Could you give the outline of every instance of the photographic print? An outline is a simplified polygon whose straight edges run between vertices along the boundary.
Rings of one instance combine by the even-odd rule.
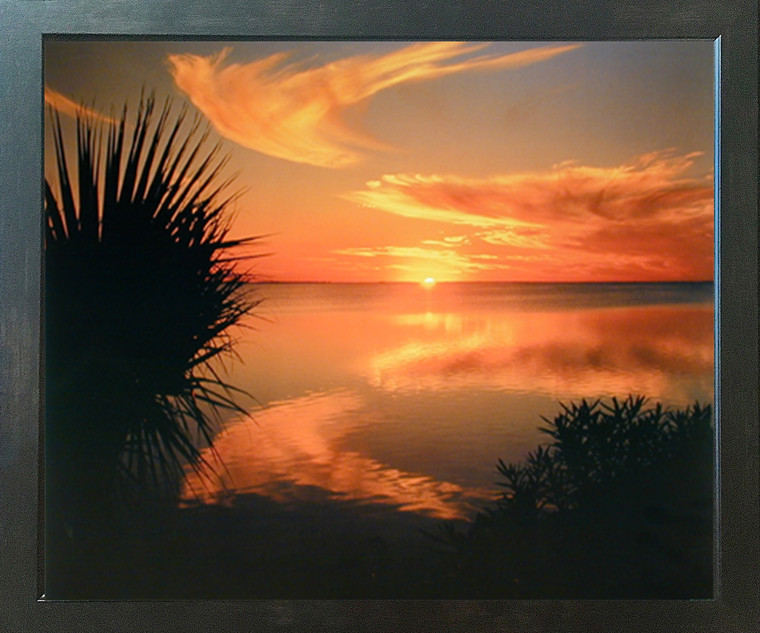
[[[51,37],[44,42],[44,339],[45,597],[51,599],[525,599],[705,599],[713,597],[714,489],[715,46],[708,40],[591,42],[233,41],[69,40]]]

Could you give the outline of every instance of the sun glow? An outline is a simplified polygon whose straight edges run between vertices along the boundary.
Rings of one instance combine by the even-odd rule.
[[[423,280],[422,285],[426,287],[431,287],[435,286],[436,282],[435,278],[429,277],[428,277]]]

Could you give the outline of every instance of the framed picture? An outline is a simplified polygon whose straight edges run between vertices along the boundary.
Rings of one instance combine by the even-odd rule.
[[[510,11],[445,4],[433,22],[417,9],[337,4],[318,8],[126,6],[91,9],[81,4],[23,0],[6,9],[11,27],[0,67],[6,86],[2,172],[12,202],[3,212],[3,402],[0,453],[3,497],[9,501],[0,539],[10,564],[2,582],[12,621],[32,630],[79,628],[186,630],[260,622],[263,630],[334,629],[450,630],[619,628],[748,630],[758,621],[757,246],[757,10],[738,2],[677,11],[669,2],[646,8],[615,2],[560,14],[537,2]]]

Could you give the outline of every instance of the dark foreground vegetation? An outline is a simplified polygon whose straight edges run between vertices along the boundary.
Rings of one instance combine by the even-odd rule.
[[[538,447],[521,464],[498,463],[499,484],[504,491],[495,507],[478,515],[470,527],[463,532],[450,525],[442,528],[434,537],[451,551],[443,591],[452,596],[502,598],[708,598],[712,596],[713,434],[711,407],[695,404],[685,409],[665,411],[659,404],[649,407],[641,396],[621,400],[561,405],[562,411],[542,429],[552,439],[547,445]]]
[[[45,452],[47,564],[54,593],[60,555],[73,551],[106,530],[117,513],[150,496],[172,496],[185,463],[202,469],[200,447],[213,439],[215,416],[221,408],[236,408],[234,389],[215,373],[212,362],[231,351],[230,329],[255,303],[244,295],[245,277],[235,266],[235,254],[246,240],[228,240],[229,206],[235,196],[226,194],[228,182],[219,180],[225,161],[218,156],[219,147],[206,149],[207,135],[183,111],[173,117],[169,102],[157,113],[152,96],[141,100],[136,116],[104,124],[83,112],[76,117],[76,166],[71,175],[62,123],[56,113],[50,114],[57,166],[57,183],[45,182]]]

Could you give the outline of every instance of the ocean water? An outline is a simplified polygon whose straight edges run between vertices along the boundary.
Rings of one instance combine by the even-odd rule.
[[[189,503],[226,503],[235,495],[255,493],[287,505],[318,499],[335,499],[361,504],[384,504],[395,509],[440,518],[466,518],[495,495],[496,460],[518,461],[548,437],[539,431],[543,417],[553,417],[562,402],[640,394],[671,407],[714,400],[713,284],[451,284],[424,287],[416,284],[260,284],[251,289],[262,302],[236,334],[238,359],[225,366],[228,381],[252,394],[248,415],[229,416],[205,457],[223,464],[214,475],[201,478],[188,469],[182,497]]]

